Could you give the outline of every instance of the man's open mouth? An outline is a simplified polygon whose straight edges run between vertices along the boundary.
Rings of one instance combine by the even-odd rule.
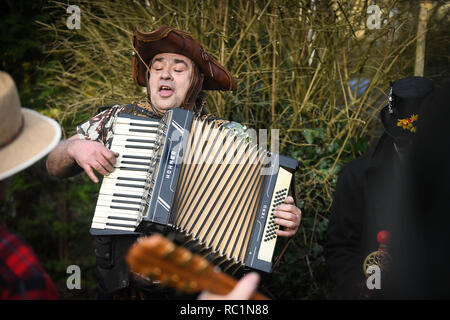
[[[159,92],[160,96],[164,97],[168,97],[171,96],[174,92],[174,91],[171,86],[165,85],[161,85],[159,88]]]

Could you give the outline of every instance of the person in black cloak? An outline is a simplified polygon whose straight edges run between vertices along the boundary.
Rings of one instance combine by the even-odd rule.
[[[391,253],[393,262],[387,297],[397,299],[450,299],[450,255],[448,251],[450,244],[450,168],[448,164],[450,156],[450,132],[448,124],[450,117],[450,109],[448,105],[450,100],[450,78],[435,80],[435,86],[433,94],[427,97],[422,106],[421,119],[417,126],[417,134],[413,142],[407,170],[408,174],[406,179],[400,184],[402,192],[397,205],[398,213],[394,222],[397,232],[391,237]]]
[[[421,107],[423,102],[433,91],[433,81],[422,77],[408,77],[392,83],[388,105],[381,110],[380,116],[384,131],[372,149],[362,156],[344,165],[339,175],[332,205],[324,250],[327,267],[331,277],[336,285],[338,298],[351,299],[384,298],[384,285],[389,282],[389,266],[392,259],[389,253],[390,238],[396,219],[399,189],[404,179],[404,167],[408,160],[408,156],[416,130],[416,125],[421,116]],[[368,268],[372,265],[377,265],[381,272],[381,282],[376,288],[368,286]]]

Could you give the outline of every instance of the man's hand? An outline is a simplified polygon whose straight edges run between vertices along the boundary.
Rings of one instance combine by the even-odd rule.
[[[284,227],[284,229],[280,229],[276,232],[278,236],[286,237],[290,237],[294,235],[297,231],[299,227],[301,220],[301,214],[302,214],[300,209],[294,205],[294,199],[290,196],[288,196],[283,204],[276,207],[274,212],[275,218],[274,222]]]
[[[119,154],[108,149],[99,142],[89,140],[73,139],[68,146],[67,151],[69,156],[74,159],[77,164],[83,169],[94,183],[98,183],[99,181],[94,172],[94,170],[103,175],[106,176],[114,170],[114,165]]]
[[[219,295],[211,293],[207,291],[203,291],[198,298],[200,300],[248,300],[256,291],[259,281],[259,275],[255,272],[253,272],[248,274],[241,278],[236,285],[232,291],[226,295]]]

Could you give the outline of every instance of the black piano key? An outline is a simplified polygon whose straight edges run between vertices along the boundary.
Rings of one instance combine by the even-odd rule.
[[[144,185],[139,185],[131,184],[121,183],[117,183],[114,185],[123,187],[138,188],[143,188],[146,186]]]
[[[152,150],[154,149],[153,145],[152,147],[148,146],[144,146],[132,145],[126,145],[123,147],[131,149],[143,149]]]
[[[117,180],[135,181],[144,182],[148,181],[144,178],[127,177],[118,177]]]
[[[109,216],[106,218],[116,220],[132,221],[136,222],[138,220],[135,218],[129,218],[123,217],[113,216]]]
[[[140,205],[142,203],[137,201],[122,200],[112,199],[111,202],[119,203],[130,204]]]
[[[130,228],[134,229],[135,227],[135,225],[122,224],[114,223],[107,222],[106,225],[108,226],[123,227]]]
[[[149,171],[145,168],[141,168],[131,167],[120,167],[119,166],[120,170],[124,170],[139,171]]]
[[[139,139],[131,138],[127,138],[126,141],[129,142],[147,143],[152,143],[156,142],[156,139]]]
[[[113,197],[119,197],[132,198],[141,199],[142,197],[143,196],[135,195],[125,194],[117,193],[113,193]]]
[[[147,133],[156,133],[157,131],[156,129],[154,130],[137,129],[136,129],[129,129],[130,132],[134,132]]]
[[[142,123],[138,123],[130,122],[129,125],[132,126],[146,127],[151,128],[155,128],[156,131],[159,125],[159,123],[158,122],[154,123],[150,123],[146,124]]]
[[[150,166],[150,162],[144,162],[128,161],[123,161],[121,162],[122,164],[143,165]]]
[[[149,160],[151,160],[151,157],[144,156],[132,155],[123,155],[122,158],[133,159]]]
[[[133,208],[118,206],[112,206],[111,204],[110,208],[113,209],[129,210],[132,211],[139,211],[139,208]]]

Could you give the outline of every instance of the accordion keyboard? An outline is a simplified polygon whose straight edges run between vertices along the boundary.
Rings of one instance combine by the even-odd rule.
[[[91,234],[133,233],[138,223],[138,217],[142,198],[148,177],[151,172],[149,165],[153,152],[159,123],[159,119],[138,120],[129,115],[124,115],[117,118],[114,130],[114,136],[111,146],[111,150],[119,153],[118,159],[117,157],[114,171],[109,175],[103,178],[91,227]]]
[[[292,173],[285,169],[280,166],[272,198],[271,203],[269,207],[269,215],[267,219],[265,224],[263,236],[260,247],[258,253],[258,259],[269,262],[272,260],[273,253],[274,251],[277,238],[276,232],[279,228],[279,225],[274,222],[275,216],[274,217],[275,208],[279,205],[283,203],[287,196],[292,178]]]

